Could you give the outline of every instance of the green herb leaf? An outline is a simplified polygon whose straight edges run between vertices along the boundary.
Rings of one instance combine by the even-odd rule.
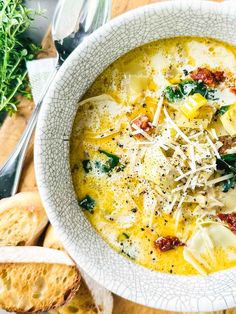
[[[29,27],[32,21],[32,17],[36,14],[24,5],[23,0],[0,0],[0,96],[0,111],[5,111],[11,113],[16,112],[18,103],[17,96],[20,95],[30,98],[31,93],[28,86],[28,82],[26,65],[26,61],[33,59],[40,49],[37,45],[33,44],[31,40],[23,36],[25,32]]]
[[[228,172],[229,173],[233,172],[236,173],[236,165],[235,154],[228,154],[226,155],[222,155],[221,158],[216,160],[217,169],[220,170],[224,170]]]
[[[216,115],[222,116],[229,108],[231,106],[222,106],[218,111],[217,109]]]
[[[83,168],[86,173],[88,173],[92,170],[92,166],[90,160],[83,160],[82,162]]]
[[[233,188],[236,182],[236,174],[235,176],[229,179],[224,181],[223,184],[223,192],[227,192],[232,188]]]
[[[227,162],[228,163],[236,163],[236,153],[231,153],[233,154],[226,154],[221,156],[221,159]]]
[[[181,89],[183,96],[187,96],[192,95],[195,93],[200,92],[197,90],[200,90],[202,94],[203,93],[206,94],[206,91],[204,87],[204,93],[203,91],[203,87],[195,81],[189,80],[185,80],[187,81],[184,81],[179,84],[179,88]]]
[[[86,196],[86,197],[79,202],[79,205],[85,210],[89,211],[90,213],[94,213],[93,208],[94,210],[95,205],[95,201],[91,196],[87,195]]]
[[[164,94],[167,100],[172,103],[182,99],[184,95],[181,92],[178,86],[176,85],[172,86],[167,86],[164,91]]]
[[[109,172],[117,166],[119,162],[120,158],[117,156],[113,154],[107,152],[103,150],[99,150],[100,153],[105,154],[108,158],[108,159],[105,164],[101,164],[100,162],[96,162],[96,165],[104,172]]]
[[[218,100],[219,98],[218,96],[217,98],[216,90],[214,89],[207,89],[207,93],[205,97],[207,98],[205,99],[212,100]]]
[[[208,89],[206,85],[202,82],[198,82],[193,80],[186,80],[176,85],[167,86],[164,91],[164,95],[169,102],[175,102],[181,100],[186,97],[193,94],[198,93],[205,97],[206,99],[211,100],[216,100],[216,90],[212,89]]]
[[[232,173],[234,173],[235,175],[231,178],[223,182],[223,192],[227,192],[232,188],[233,188],[236,183],[236,158],[236,154],[225,154],[227,155],[222,155],[221,158],[216,160],[217,170],[222,170],[224,171],[224,175]]]

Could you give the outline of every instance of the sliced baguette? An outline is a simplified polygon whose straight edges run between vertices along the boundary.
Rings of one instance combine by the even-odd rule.
[[[0,248],[0,308],[17,313],[34,313],[46,311],[62,306],[72,298],[80,287],[80,275],[74,263],[67,254],[61,251],[39,247],[13,247],[9,246]]]
[[[12,197],[0,200],[0,246],[13,246],[34,245],[42,232],[48,223],[48,219],[45,212],[38,192],[23,192],[19,193]]]
[[[96,314],[101,313],[97,308],[97,307],[89,290],[84,281],[82,279],[80,288],[76,295],[69,302],[69,303],[57,309],[50,311],[50,314]]]
[[[47,228],[43,244],[44,247],[51,248],[58,250],[64,250],[64,246],[63,245],[59,239],[56,235],[53,228],[51,224],[49,224],[49,226]]]
[[[80,270],[82,277],[81,286],[75,297],[66,305],[51,312],[51,314],[93,314],[97,313],[104,314],[111,314],[113,307],[113,299],[112,295],[109,291],[98,284],[86,274],[81,270]],[[64,249],[62,244],[56,235],[52,226],[50,224],[46,233],[43,246],[61,250]]]

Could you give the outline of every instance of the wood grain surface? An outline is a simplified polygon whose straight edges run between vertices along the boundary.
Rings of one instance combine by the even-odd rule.
[[[13,116],[6,119],[0,130],[0,165],[4,162],[16,144],[26,125],[34,106],[33,102],[22,98],[21,100],[18,112]],[[142,306],[126,300],[118,296],[114,296],[114,314],[153,314],[170,313],[163,311],[157,310]],[[37,189],[35,178],[33,159],[33,140],[28,150],[20,185],[19,191],[29,191]],[[115,17],[127,11],[146,4],[157,2],[157,0],[113,0],[112,16]],[[38,58],[47,58],[55,55],[55,52],[49,31],[45,36],[42,44],[43,48],[42,54],[41,52]],[[236,313],[236,308],[231,310],[215,312],[221,314],[232,314]],[[196,0],[188,0],[191,1],[198,1]]]

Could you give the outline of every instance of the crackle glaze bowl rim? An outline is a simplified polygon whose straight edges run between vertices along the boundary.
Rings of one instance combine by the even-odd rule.
[[[194,312],[220,310],[236,306],[236,268],[229,269],[212,274],[207,277],[197,276],[186,276],[172,275],[153,271],[133,263],[110,248],[95,231],[79,208],[73,187],[69,164],[69,139],[74,118],[78,107],[77,104],[79,99],[94,80],[107,66],[120,56],[130,50],[145,43],[162,38],[189,35],[213,37],[236,44],[235,25],[236,9],[226,5],[200,1],[177,0],[158,3],[139,8],[119,16],[95,32],[74,51],[62,66],[44,102],[37,126],[35,142],[35,167],[38,186],[42,199],[51,223],[68,252],[78,265],[96,281],[113,292],[129,300],[148,306],[165,310]]]

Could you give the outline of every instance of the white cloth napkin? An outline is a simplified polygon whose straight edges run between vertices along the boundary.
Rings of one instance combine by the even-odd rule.
[[[35,60],[27,62],[27,66],[29,78],[33,96],[34,102],[37,103],[40,99],[41,94],[44,89],[45,85],[51,74],[55,68],[57,60],[56,58],[45,58],[47,59],[43,59]]]

